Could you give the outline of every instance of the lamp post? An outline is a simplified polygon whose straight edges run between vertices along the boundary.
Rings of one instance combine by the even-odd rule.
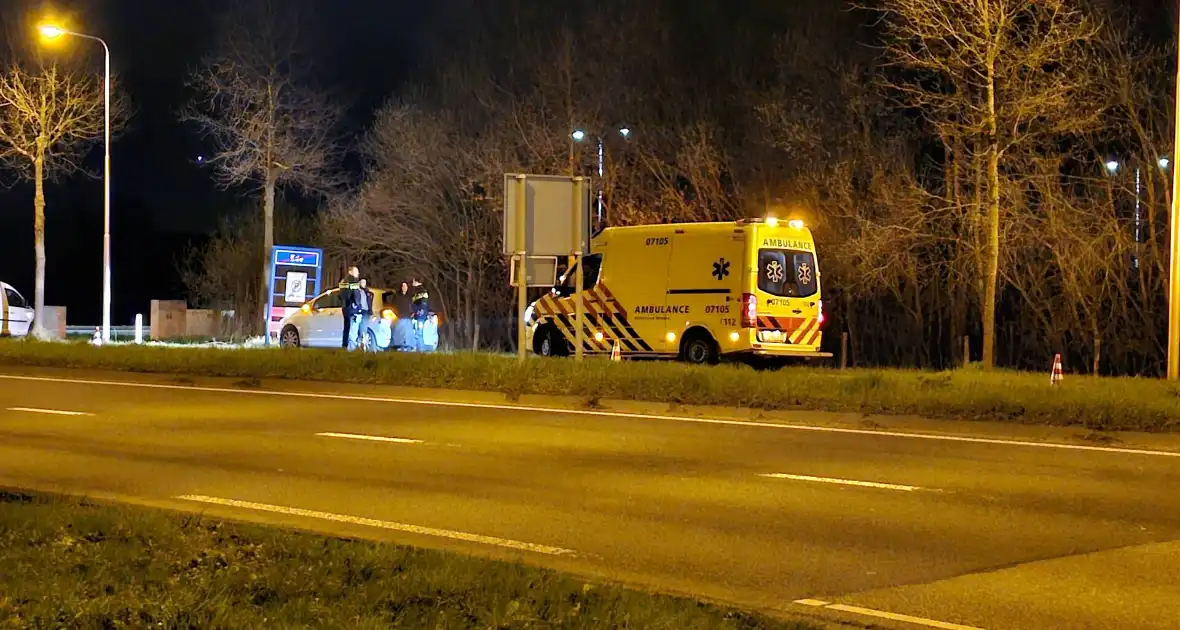
[[[1175,130],[1172,165],[1173,183],[1172,205],[1170,211],[1170,255],[1169,278],[1167,379],[1171,381],[1180,380],[1180,199],[1176,198],[1180,190],[1180,65],[1177,65],[1176,89],[1174,126]],[[1177,50],[1177,59],[1180,63],[1180,46]]]
[[[597,172],[600,182],[596,197],[597,217],[597,221],[601,225],[603,218],[603,191],[601,183],[604,175],[605,151],[605,144],[602,136],[597,136]],[[587,136],[586,132],[581,129],[576,129],[570,134],[571,139],[576,142],[583,142]],[[629,127],[623,126],[616,130],[622,138],[629,139],[632,131]],[[572,146],[571,144],[571,176],[572,174]]]
[[[42,37],[48,40],[69,36],[90,40],[100,44],[104,51],[104,200],[103,257],[103,294],[102,339],[108,343],[111,339],[111,310],[112,304],[111,281],[110,228],[110,215],[111,197],[110,193],[111,175],[111,115],[110,100],[111,94],[110,53],[109,46],[102,38],[64,29],[53,25],[43,25],[38,29]]]

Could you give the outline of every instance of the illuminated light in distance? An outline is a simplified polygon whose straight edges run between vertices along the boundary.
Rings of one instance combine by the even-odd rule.
[[[1170,159],[1167,157],[1161,157],[1158,161],[1160,168],[1167,169],[1170,164]]]
[[[1118,169],[1120,165],[1119,161],[1114,160],[1110,160],[1105,163],[1105,168],[1113,175]]]
[[[41,36],[47,39],[54,39],[66,34],[65,30],[57,26],[51,25],[43,25],[38,28],[38,30]]]
[[[571,138],[576,141],[581,142],[585,137],[585,132],[582,130],[576,130],[571,134]]]

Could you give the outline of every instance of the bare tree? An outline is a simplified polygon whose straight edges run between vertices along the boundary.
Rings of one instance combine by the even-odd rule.
[[[1086,107],[1088,47],[1097,28],[1076,0],[963,0],[955,2],[940,0],[887,0],[883,3],[889,29],[888,53],[907,75],[891,83],[911,105],[918,107],[944,138],[967,138],[982,149],[975,158],[985,160],[983,187],[987,197],[979,222],[983,253],[981,316],[983,332],[983,364],[988,368],[995,364],[996,313],[1001,243],[1001,173],[1006,152],[1019,144],[1041,143],[1047,147],[1064,134],[1082,131],[1095,123],[1100,107]]]
[[[262,236],[262,217],[253,205],[249,205],[239,211],[223,218],[216,232],[206,240],[190,246],[177,262],[178,271],[185,285],[190,303],[198,307],[233,311],[233,329],[227,332],[234,336],[250,334],[261,315],[258,309],[261,293],[262,303],[266,302],[266,285],[260,284],[257,272],[258,266],[267,262],[257,245]],[[311,219],[285,207],[281,194],[276,201],[279,210],[275,217],[275,234],[286,241],[313,245],[317,243],[316,223]]]
[[[326,94],[307,85],[308,63],[300,56],[298,12],[288,3],[271,0],[247,0],[237,12],[226,20],[218,48],[190,77],[190,86],[197,94],[195,102],[181,113],[184,120],[197,124],[217,148],[208,162],[216,169],[218,183],[227,188],[247,186],[262,191],[262,279],[266,283],[269,253],[274,244],[274,218],[276,190],[286,187],[315,194],[324,194],[335,188],[339,153],[335,133],[343,109]]]
[[[35,291],[35,318],[32,333],[37,338],[48,337],[44,324],[46,251],[45,246],[45,197],[44,184],[47,178],[80,170],[79,160],[94,141],[103,138],[104,114],[102,78],[65,70],[56,65],[35,66],[12,62],[0,78],[0,158],[5,166],[21,178],[32,180],[34,185]]]
[[[448,341],[475,348],[479,343],[476,324],[500,302],[506,303],[505,268],[501,250],[501,206],[489,190],[502,179],[506,135],[471,118],[469,106],[456,111],[434,106],[419,93],[402,100],[391,100],[380,111],[364,145],[371,162],[365,185],[354,200],[334,206],[325,217],[337,251],[349,252],[355,259],[417,276],[429,285],[434,305],[452,325],[447,327]],[[463,93],[472,94],[480,87],[470,81]]]

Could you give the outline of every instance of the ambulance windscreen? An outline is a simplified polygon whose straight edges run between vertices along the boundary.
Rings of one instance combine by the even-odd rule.
[[[758,287],[761,291],[782,297],[808,297],[816,294],[818,289],[817,275],[814,256],[811,252],[781,249],[764,249],[759,249],[758,266]]]

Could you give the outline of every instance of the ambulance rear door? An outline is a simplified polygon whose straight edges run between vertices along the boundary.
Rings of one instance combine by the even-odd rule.
[[[805,228],[759,226],[755,240],[756,273],[751,274],[753,282],[752,291],[757,301],[758,343],[778,343],[811,348],[819,346],[822,326],[819,275],[814,244],[810,232]]]

